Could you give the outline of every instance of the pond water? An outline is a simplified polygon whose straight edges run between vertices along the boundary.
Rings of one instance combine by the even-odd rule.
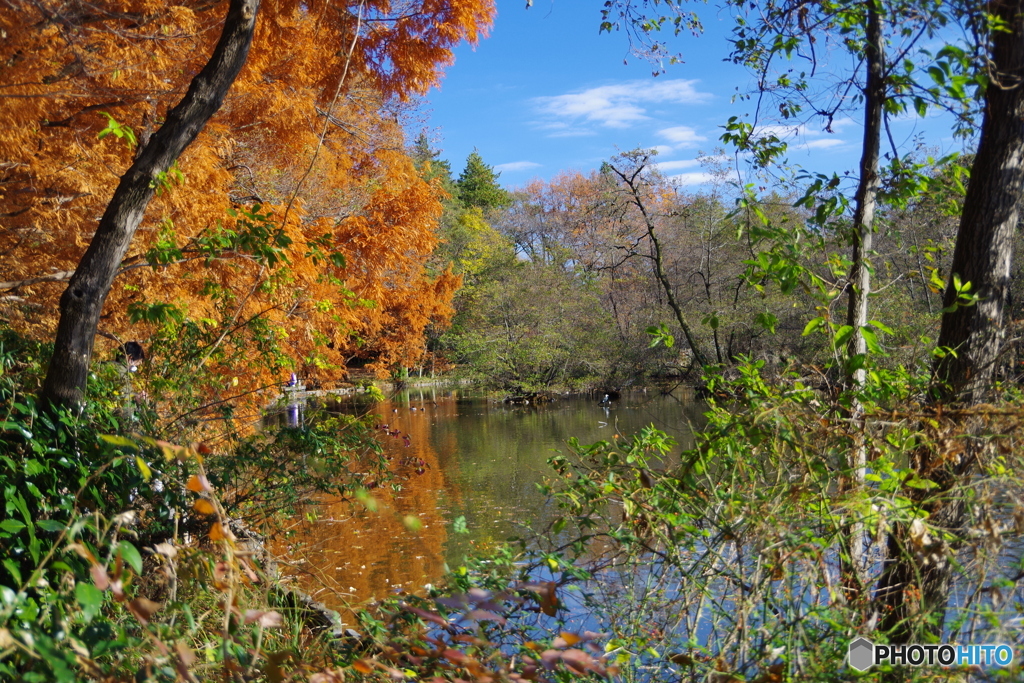
[[[567,452],[567,439],[575,437],[585,444],[633,433],[651,424],[673,436],[679,450],[692,446],[692,426],[702,422],[704,406],[685,388],[666,395],[656,390],[625,393],[605,409],[592,397],[567,397],[542,405],[510,405],[456,390],[411,389],[368,408],[356,397],[340,401],[334,410],[374,413],[387,432],[382,438],[399,491],[383,484],[372,491],[379,508],[375,513],[349,503],[327,502],[318,507],[317,519],[297,522],[288,546],[279,549],[306,591],[335,610],[384,596],[397,589],[412,590],[439,580],[449,567],[457,567],[469,553],[529,532],[544,533],[556,511],[537,486],[552,475],[545,461],[557,452]],[[409,517],[419,520],[420,529],[410,531]]]

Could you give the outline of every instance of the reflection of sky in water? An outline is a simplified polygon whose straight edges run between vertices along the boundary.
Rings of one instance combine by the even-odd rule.
[[[375,514],[339,502],[321,508],[317,522],[298,521],[288,548],[279,543],[279,553],[287,550],[292,572],[300,576],[305,589],[332,607],[383,596],[397,587],[412,590],[441,578],[447,567],[459,566],[467,554],[532,530],[543,533],[556,512],[536,486],[552,475],[545,461],[558,451],[565,452],[568,438],[577,437],[584,444],[632,433],[652,423],[670,434],[685,447],[691,445],[689,423],[700,419],[701,408],[693,402],[655,392],[626,394],[606,410],[595,399],[574,397],[539,406],[513,406],[477,398],[464,398],[454,391],[412,390],[370,409],[378,418],[383,441],[399,491],[382,486],[372,489],[382,508]],[[423,527],[416,533],[406,530],[402,517],[417,516]],[[467,533],[456,533],[454,522],[463,517]],[[340,409],[359,410],[354,402]]]
[[[542,535],[556,513],[536,485],[552,475],[545,462],[556,451],[567,452],[566,441],[575,436],[584,444],[632,433],[652,423],[691,447],[690,424],[700,422],[701,405],[652,392],[627,395],[606,410],[593,398],[572,398],[541,406],[512,406],[440,391],[414,391],[372,408],[388,434],[383,439],[400,491],[379,487],[373,491],[383,508],[376,514],[342,504],[325,507],[319,521],[295,527],[303,550],[292,557],[305,589],[334,608],[382,596],[396,587],[411,590],[440,579],[448,567],[457,567],[468,553],[530,530]],[[840,582],[834,549],[789,560],[786,574],[777,581],[762,573],[758,596],[751,600],[749,580],[766,570],[761,547],[727,544],[713,561],[707,558],[709,548],[699,545],[685,554],[684,568],[672,569],[657,565],[625,574],[610,566],[593,584],[560,588],[565,628],[575,632],[602,631],[666,644],[665,635],[683,652],[689,639],[699,643],[729,642],[737,628],[752,633],[753,650],[769,654],[786,629],[785,621],[799,620],[812,638],[819,628],[824,637],[835,590]],[[1018,616],[1024,597],[1016,586],[993,590],[994,581],[1019,575],[1024,539],[1009,536],[991,561],[964,550],[959,557],[972,586],[954,591],[952,606],[966,609],[967,619],[954,625],[955,609],[948,611],[948,642],[1014,642],[1020,639]],[[1011,528],[1014,502],[995,492],[988,492],[997,521]],[[415,515],[423,526],[416,534],[406,530],[401,518]],[[559,579],[542,568],[534,575],[538,581]],[[548,627],[552,619],[539,614],[528,618]],[[456,533],[454,521],[463,517],[467,533]]]

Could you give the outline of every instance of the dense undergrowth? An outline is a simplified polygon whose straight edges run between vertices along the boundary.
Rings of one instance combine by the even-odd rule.
[[[1019,541],[1024,513],[1019,442],[1022,413],[1016,400],[959,411],[924,407],[926,380],[905,372],[875,372],[858,396],[866,406],[863,420],[854,420],[791,372],[771,384],[763,379],[761,363],[747,363],[736,381],[711,384],[733,398],[711,400],[708,425],[678,463],[666,460],[671,442],[657,430],[589,446],[572,443],[572,453],[550,461],[560,476],[550,489],[563,509],[547,548],[578,567],[591,566],[591,580],[582,585],[582,612],[607,632],[633,678],[642,680],[747,681],[817,680],[1019,680],[1019,655],[1009,667],[875,667],[862,674],[846,666],[848,644],[861,635],[876,643],[888,643],[896,632],[913,634],[910,643],[1004,643],[1019,649],[1024,551]],[[934,606],[908,582],[900,598],[915,604],[908,619],[889,632],[883,627],[890,606],[880,588],[887,566],[903,560],[921,577],[941,566],[952,570],[947,603]],[[940,452],[945,460],[976,458],[975,474],[950,487],[943,482],[941,468],[922,472],[917,460],[922,452]],[[846,455],[860,442],[870,452],[866,484],[855,487]],[[941,525],[937,509],[962,504],[964,521],[956,528]]]
[[[246,435],[224,418],[217,439],[170,442],[160,438],[162,423],[143,387],[120,361],[97,363],[87,404],[81,414],[41,409],[36,400],[46,348],[5,333],[0,350],[0,490],[4,513],[0,526],[0,680],[33,682],[108,681],[329,681],[421,678],[538,679],[542,669],[559,678],[588,672],[607,673],[597,655],[558,642],[490,637],[514,613],[539,614],[548,619],[558,613],[555,581],[537,582],[508,556],[461,568],[445,591],[429,598],[406,594],[355,612],[361,631],[345,630],[280,576],[262,543],[265,534],[278,533],[287,516],[308,512],[312,496],[340,496],[373,508],[373,501],[361,485],[368,479],[387,482],[386,462],[367,425],[359,418],[323,416],[304,427],[269,428]],[[207,423],[195,432],[208,437],[214,432]]]
[[[83,414],[40,411],[34,398],[46,349],[8,334],[2,347],[0,477],[4,514],[0,526],[0,680],[31,681],[566,680],[589,676],[633,680],[737,681],[916,680],[1012,680],[1020,675],[1019,660],[1007,668],[874,668],[860,675],[845,664],[847,644],[859,636],[886,643],[886,603],[877,588],[889,563],[903,559],[923,574],[940,565],[952,569],[948,605],[937,611],[909,589],[902,598],[919,603],[904,626],[922,643],[1019,643],[1024,565],[1019,539],[1023,523],[1019,399],[1006,389],[999,404],[944,411],[926,405],[928,378],[905,370],[873,370],[856,395],[864,418],[850,419],[843,403],[851,397],[813,389],[794,369],[767,381],[763,362],[742,362],[729,378],[710,377],[709,421],[693,449],[671,460],[668,437],[654,429],[588,446],[572,442],[569,454],[554,457],[548,489],[563,513],[542,536],[467,562],[428,595],[401,595],[357,613],[357,631],[334,633],[281,583],[258,540],[285,516],[303,512],[318,492],[365,502],[364,479],[386,480],[386,462],[362,420],[337,417],[242,435],[225,420],[221,439],[163,441],[159,417],[119,363],[99,363]],[[973,475],[950,487],[914,460],[924,451],[977,460]],[[856,485],[846,457],[860,443],[870,452],[865,484]],[[943,504],[963,504],[963,524],[942,527],[932,513]],[[899,557],[893,556],[893,535],[900,533]]]
[[[317,477],[324,467],[340,468],[352,461],[352,440],[366,443],[355,422],[341,429],[336,421],[302,433],[290,429],[227,440],[218,448],[204,442],[175,444],[147,435],[147,402],[130,388],[130,377],[121,363],[102,363],[92,379],[91,400],[81,415],[40,409],[35,399],[45,349],[8,335],[2,345],[0,476],[4,513],[0,528],[3,550],[0,625],[0,679],[30,681],[114,680],[204,680],[213,676],[248,680],[259,672],[281,681],[281,664],[272,654],[293,650],[301,641],[302,615],[290,614],[280,592],[260,566],[252,545],[235,535],[236,519],[266,522],[279,512],[294,508],[312,491],[343,493],[353,488],[352,478]],[[304,648],[303,666],[314,666],[316,646]]]
[[[572,443],[572,454],[551,460],[557,477],[549,488],[564,513],[545,537],[481,561],[471,561],[428,597],[402,596],[359,613],[359,632],[342,636],[310,628],[307,611],[281,588],[246,529],[271,530],[281,515],[300,511],[314,493],[355,497],[366,474],[386,470],[367,424],[337,416],[295,427],[193,442],[187,425],[176,424],[173,441],[164,440],[160,421],[117,363],[99,363],[83,414],[42,411],[35,400],[46,349],[7,335],[0,353],[0,487],[4,509],[0,530],[0,679],[13,681],[340,680],[564,680],[584,675],[650,681],[837,681],[859,676],[845,665],[846,647],[857,635],[886,643],[884,603],[877,595],[893,530],[905,529],[900,554],[923,574],[936,565],[951,565],[955,584],[937,630],[935,611],[911,610],[919,642],[939,642],[1019,644],[1024,562],[1017,538],[1024,529],[1017,397],[963,411],[941,411],[926,406],[927,377],[896,369],[875,369],[857,395],[865,416],[853,421],[840,399],[807,385],[795,372],[765,380],[763,362],[739,362],[725,379],[711,378],[711,423],[679,463],[665,461],[666,437],[655,430],[590,447]],[[863,680],[1016,680],[1021,671],[1017,660],[1008,669],[872,669]],[[950,490],[911,465],[921,450],[978,459],[976,474]],[[860,442],[871,452],[867,485],[853,487],[846,454]],[[964,504],[966,522],[956,529],[934,525],[929,511],[942,504]],[[859,563],[849,551],[854,543],[862,548]]]

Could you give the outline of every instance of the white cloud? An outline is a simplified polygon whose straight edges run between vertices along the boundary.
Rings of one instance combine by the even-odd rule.
[[[540,167],[540,163],[529,161],[519,161],[495,165],[494,170],[501,172],[509,171],[510,172],[522,171]]]
[[[859,127],[860,123],[849,117],[843,117],[834,120],[831,124],[831,128],[833,132],[839,132],[848,127]]]
[[[694,167],[700,164],[700,161],[696,159],[690,160],[680,160],[660,162],[656,163],[656,167],[663,172],[667,172]]]
[[[809,140],[803,145],[807,150],[816,149],[827,149],[843,145],[845,141],[835,138],[819,138],[821,139]]]
[[[549,131],[548,137],[575,137],[592,136],[598,134],[594,131],[583,127],[575,126],[563,121],[548,121],[538,125],[539,128]]]
[[[670,153],[674,151],[673,147],[666,145],[657,145],[651,148],[660,155],[665,155]]]
[[[774,134],[780,140],[787,143],[793,149],[800,149],[805,151],[830,149],[844,145],[845,140],[829,136],[827,132],[808,128],[806,124],[792,125],[773,124],[757,127],[754,132],[757,138],[762,139]],[[833,122],[833,132],[849,123],[850,119],[840,119]]]
[[[712,95],[696,90],[696,80],[669,79],[660,81],[639,80],[610,85],[600,86],[577,92],[554,96],[533,98],[532,102],[546,119],[540,126],[547,127],[556,122],[565,124],[565,120],[581,120],[611,128],[626,128],[635,123],[649,118],[643,104],[673,103],[678,104],[695,104],[709,101]]]
[[[758,126],[754,131],[754,137],[757,139],[763,139],[773,135],[783,141],[791,141],[806,131],[804,125],[795,125],[770,124],[768,125]]]
[[[693,146],[693,143],[706,141],[707,138],[698,134],[694,129],[688,126],[676,126],[674,127],[666,128],[658,131],[658,134],[667,139],[671,142],[679,147]]]
[[[668,179],[679,186],[691,186],[698,185],[710,182],[714,180],[713,174],[705,172],[690,172],[669,176]]]

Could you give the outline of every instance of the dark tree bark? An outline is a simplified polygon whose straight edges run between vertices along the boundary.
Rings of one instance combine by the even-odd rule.
[[[78,406],[83,398],[100,314],[114,278],[159,182],[220,106],[246,60],[252,41],[260,0],[231,0],[222,34],[210,60],[194,79],[182,101],[168,112],[166,121],[140,151],[134,163],[122,177],[112,199],[100,221],[95,235],[60,300],[60,318],[53,352],[42,394],[44,404],[72,408]]]
[[[956,307],[943,315],[938,345],[955,351],[936,361],[934,383],[938,401],[968,407],[981,403],[991,387],[1003,337],[1003,314],[1009,291],[1012,235],[1017,226],[1021,197],[1024,192],[1024,0],[997,0],[989,4],[989,11],[1006,23],[1007,30],[994,33],[981,137],[965,200],[951,271],[963,282],[971,282],[971,292],[981,298],[973,305]],[[932,633],[940,636],[949,595],[952,571],[946,557],[949,550],[939,538],[925,544],[920,534],[912,539],[912,530],[900,525],[889,535],[887,560],[876,594],[882,614],[881,628],[889,633],[891,642],[906,643],[916,639],[915,613],[930,619],[923,626]],[[930,491],[912,490],[907,491],[929,515],[929,524],[957,535],[963,527],[964,498],[956,489],[970,477],[976,459],[970,451],[951,457],[932,446],[913,454],[911,464],[921,476],[939,485]],[[959,297],[952,281],[945,293],[944,305],[951,308]]]
[[[1013,233],[1017,226],[1024,180],[1024,4],[1020,0],[991,2],[989,10],[1007,23],[1008,31],[994,34],[990,66],[991,70],[980,140],[963,209],[951,270],[963,282],[971,282],[971,292],[981,298],[974,306],[961,306],[943,315],[938,345],[956,351],[938,360],[935,366],[935,383],[941,401],[974,405],[981,402],[991,386],[1003,338],[1003,315],[1009,292]],[[951,281],[945,293],[944,306],[950,308],[957,300],[957,293]]]

